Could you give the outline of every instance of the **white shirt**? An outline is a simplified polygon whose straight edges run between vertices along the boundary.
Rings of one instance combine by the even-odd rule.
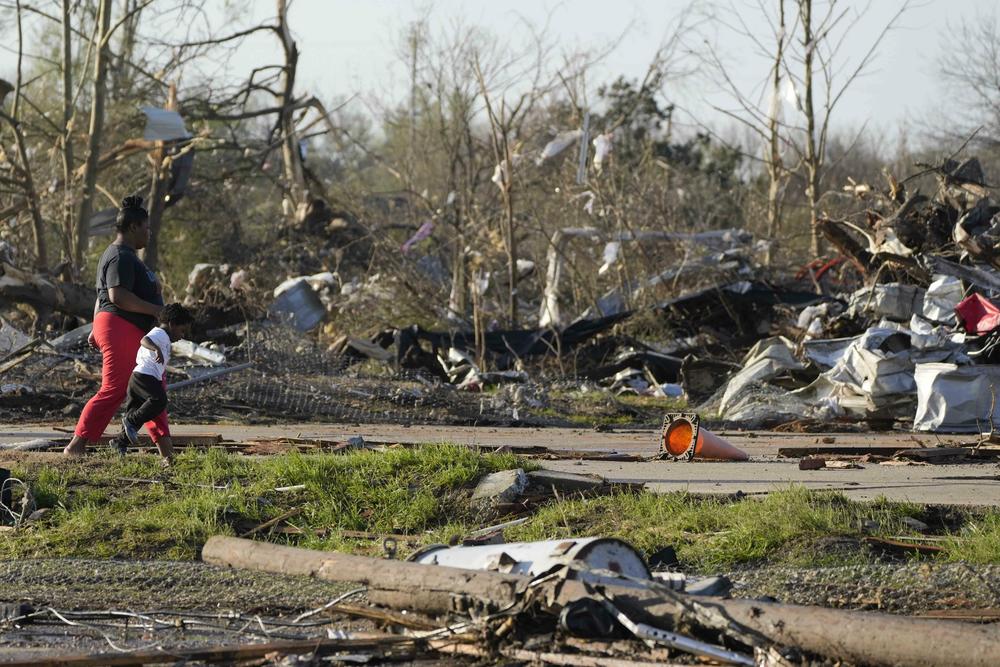
[[[163,363],[158,363],[156,353],[140,345],[136,358],[136,365],[133,372],[152,376],[158,379],[162,379],[165,373],[165,367],[170,358],[171,346],[170,338],[166,331],[159,327],[153,327],[146,335],[154,345],[160,349],[163,359]]]

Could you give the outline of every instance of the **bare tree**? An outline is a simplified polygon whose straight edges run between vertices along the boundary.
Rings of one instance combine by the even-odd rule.
[[[845,49],[845,38],[866,19],[869,6],[856,11],[841,0],[829,0],[821,13],[815,12],[819,4],[813,0],[796,0],[794,20],[788,21],[784,0],[775,0],[774,11],[770,11],[764,0],[755,0],[753,8],[767,16],[772,28],[773,44],[767,45],[755,35],[737,8],[733,7],[734,24],[719,19],[731,32],[753,43],[758,54],[770,61],[769,85],[770,101],[757,98],[732,78],[721,58],[710,52],[709,57],[736,105],[715,108],[744,125],[766,145],[766,151],[762,161],[768,173],[768,229],[780,233],[780,203],[772,199],[781,192],[783,180],[801,169],[810,221],[811,251],[817,256],[820,251],[820,234],[816,226],[821,217],[828,144],[836,109],[846,93],[870,67],[884,38],[910,7],[912,0],[902,0],[860,57],[854,57]],[[796,113],[782,118],[776,113],[777,95],[783,96],[782,81],[795,96]],[[787,166],[780,149],[791,151],[798,166]]]
[[[926,132],[932,139],[953,143],[965,141],[970,135],[975,135],[970,143],[980,151],[987,150],[995,157],[1000,146],[1000,14],[995,8],[970,18],[961,20],[949,25],[942,40],[944,44],[939,62],[939,68],[946,92],[961,103],[947,105],[946,109],[931,114]]]
[[[89,234],[89,222],[93,209],[93,201],[96,190],[99,167],[99,161],[103,138],[108,67],[110,56],[111,16],[113,0],[99,0],[97,26],[94,37],[95,52],[91,107],[88,131],[87,154],[82,176],[83,183],[76,223],[74,266],[79,267],[83,264],[83,256]]]
[[[73,70],[73,47],[71,19],[72,15],[72,0],[62,0],[61,30],[62,38],[62,134],[61,142],[62,152],[63,194],[62,210],[65,257],[72,262],[76,256],[74,237],[72,187],[73,183],[74,155],[72,136],[72,127],[74,115]]]
[[[18,159],[18,178],[31,219],[35,261],[39,269],[47,268],[47,251],[44,226],[25,139],[21,124],[22,78],[22,63],[24,51],[21,2],[18,0],[16,18],[18,46],[17,54],[16,79],[13,91],[13,105],[11,115],[1,114],[13,130]]]

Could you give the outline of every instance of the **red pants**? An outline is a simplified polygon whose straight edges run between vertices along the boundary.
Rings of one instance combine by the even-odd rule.
[[[96,442],[102,435],[126,396],[128,384],[134,367],[141,340],[146,333],[127,320],[112,313],[98,312],[94,320],[93,335],[103,355],[101,387],[83,409],[74,433],[88,442]],[[163,437],[170,435],[166,410],[145,425],[155,443]]]

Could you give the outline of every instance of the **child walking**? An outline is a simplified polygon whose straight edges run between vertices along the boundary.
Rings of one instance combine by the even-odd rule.
[[[136,364],[128,384],[125,412],[122,418],[122,431],[115,442],[120,454],[125,454],[129,443],[138,446],[138,429],[164,412],[167,406],[165,368],[170,358],[171,342],[184,337],[193,321],[191,313],[182,305],[173,303],[163,307],[159,319],[159,326],[153,327],[141,340],[139,349],[136,355]],[[156,445],[166,464],[173,454],[172,447]]]

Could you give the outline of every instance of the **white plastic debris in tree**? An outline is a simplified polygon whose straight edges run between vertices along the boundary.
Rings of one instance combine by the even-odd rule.
[[[611,267],[617,261],[621,246],[621,243],[617,241],[613,241],[606,244],[603,251],[603,263],[598,270],[598,275],[604,275]]]
[[[478,273],[474,276],[471,284],[471,288],[477,296],[483,296],[488,291],[491,277],[491,272],[481,272],[483,273]]]
[[[501,188],[503,187],[504,178],[506,177],[506,159],[499,164],[497,164],[491,177],[491,181]]]
[[[946,363],[917,364],[914,372],[917,394],[917,407],[913,426],[915,430],[928,431],[974,433],[989,433],[995,424],[1000,421],[1000,402],[996,395],[1000,390],[1000,366],[992,365],[961,366]]]
[[[189,138],[190,134],[185,127],[179,112],[151,107],[142,107],[141,110],[147,117],[143,138],[152,141],[168,141]]]
[[[601,173],[604,165],[613,150],[613,133],[610,132],[597,135],[592,142],[595,150],[593,161],[594,168],[599,173]]]
[[[232,273],[230,277],[230,289],[236,291],[242,289],[247,286],[248,276],[247,271],[242,269]]]
[[[519,278],[524,278],[534,272],[536,265],[534,261],[527,259],[516,259],[516,267]]]
[[[590,215],[593,215],[594,211],[594,204],[596,199],[596,195],[593,191],[587,190],[571,197],[571,202],[581,198],[587,199],[582,209]]]
[[[491,180],[494,183],[500,188],[503,189],[505,181],[509,181],[511,174],[507,164],[507,160],[503,159],[495,168]],[[519,154],[514,154],[511,159],[512,166],[516,169],[523,160],[523,156]]]
[[[800,108],[799,97],[794,83],[790,77],[786,77],[783,82],[782,87],[782,99],[785,103],[790,105],[797,109]]]
[[[547,143],[536,160],[536,164],[540,166],[546,161],[558,156],[568,148],[575,144],[583,135],[583,131],[578,129],[559,133],[554,139]]]
[[[877,244],[872,250],[877,253],[889,253],[905,257],[911,256],[914,252],[902,242],[891,228],[883,230],[883,238],[882,242]]]
[[[404,254],[409,252],[415,245],[431,236],[435,226],[434,221],[428,220],[422,224],[415,234],[401,246],[401,250]]]

